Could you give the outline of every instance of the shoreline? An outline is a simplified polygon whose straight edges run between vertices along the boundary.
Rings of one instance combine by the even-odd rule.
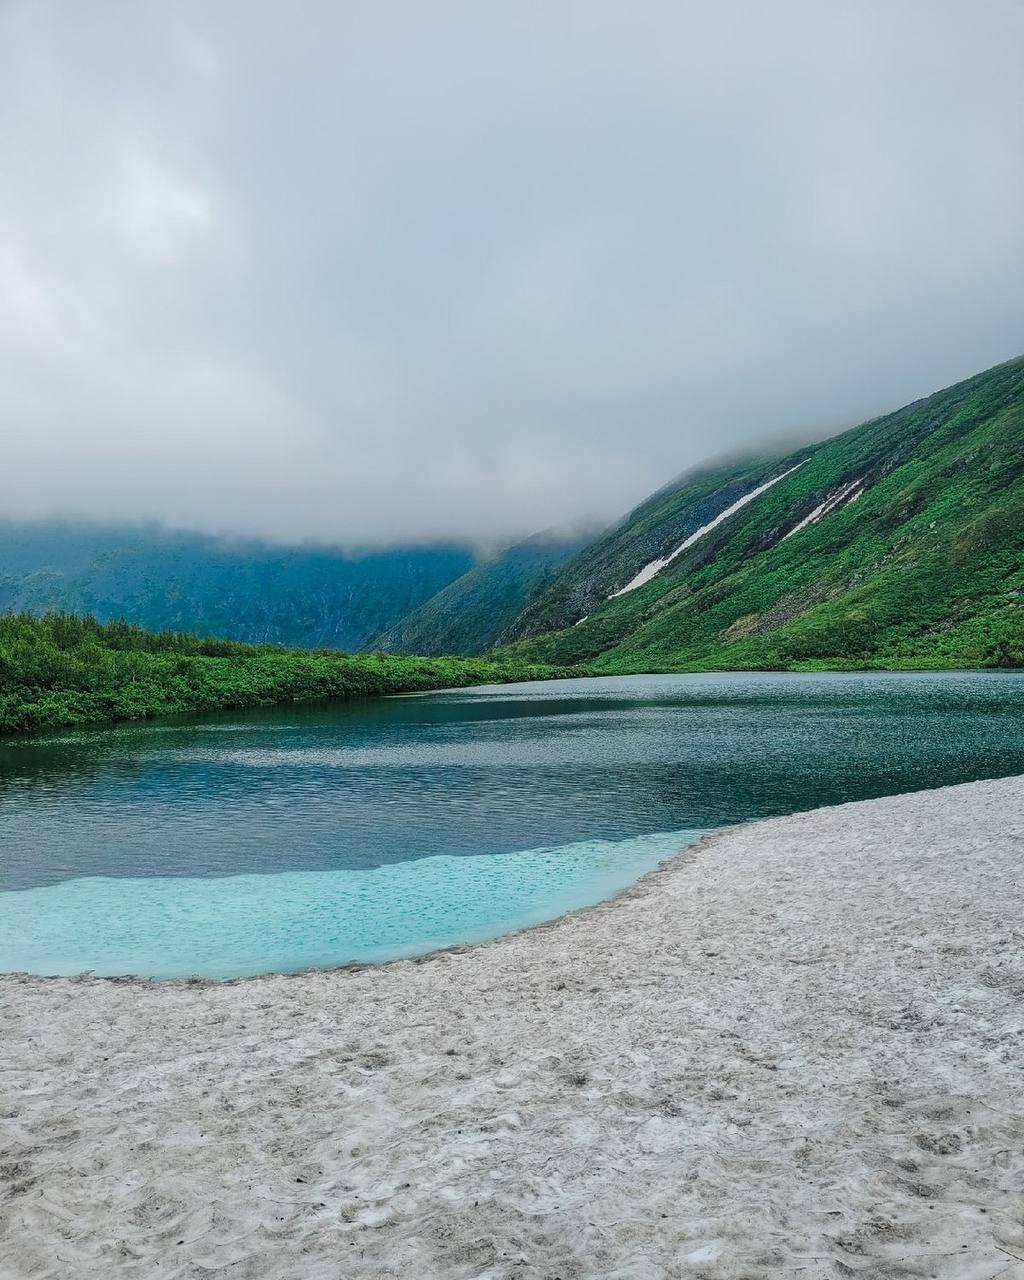
[[[0,1115],[6,1195],[0,1201],[0,1273],[19,1279],[110,1275],[292,1277],[568,1280],[862,1275],[1017,1280],[1024,1256],[1024,1112],[1019,1096],[1024,1036],[1024,778],[1013,777],[847,804],[715,830],[611,899],[497,939],[387,963],[227,980],[0,976],[0,1018],[7,1029]]]
[[[379,961],[356,960],[336,965],[313,966],[291,970],[279,970],[221,978],[198,974],[172,977],[152,977],[140,974],[98,974],[89,970],[71,974],[42,974],[21,970],[0,970],[0,986],[11,980],[43,983],[107,983],[126,986],[194,988],[207,986],[222,987],[301,979],[315,975],[342,975],[366,971],[379,972],[405,965],[422,965],[446,957],[463,955],[501,945],[509,940],[557,929],[564,923],[596,913],[649,893],[659,879],[704,854],[718,842],[738,833],[817,814],[836,814],[846,810],[912,796],[924,797],[933,793],[948,792],[995,783],[1019,781],[1024,794],[1024,775],[1005,775],[1000,777],[885,796],[730,824],[705,831],[699,838],[683,846],[629,884],[599,901],[571,909],[549,919],[523,925],[493,937],[436,947],[426,952]],[[420,694],[387,696],[426,696]]]
[[[60,734],[89,730],[101,732],[127,728],[168,725],[211,718],[288,709],[309,710],[340,704],[383,699],[415,698],[495,687],[557,683],[562,681],[685,676],[721,677],[726,676],[916,676],[989,675],[1022,676],[1024,667],[967,665],[951,666],[857,666],[816,666],[812,664],[786,667],[716,667],[698,666],[636,671],[609,671],[592,669],[583,664],[563,667],[535,664],[532,674],[464,683],[398,690],[376,689],[225,703],[216,706],[202,705],[138,715],[79,719],[14,728],[0,726],[0,749],[5,745],[43,742]],[[436,664],[447,661],[467,664],[491,661],[485,657],[421,658],[414,655],[388,654],[383,658]],[[369,653],[341,654],[341,661],[360,661],[375,656]],[[285,653],[307,655],[318,651],[287,649]]]

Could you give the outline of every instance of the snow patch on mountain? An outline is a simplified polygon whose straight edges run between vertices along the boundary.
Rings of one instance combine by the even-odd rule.
[[[864,491],[864,480],[855,479],[828,494],[820,504],[789,531],[781,540],[784,541],[809,526],[817,523],[826,516],[856,501]]]
[[[623,587],[611,593],[607,598],[612,599],[636,590],[651,580],[668,564],[703,537],[755,499],[804,465],[803,461],[746,494],[724,510],[710,522],[696,530],[667,556],[654,559],[646,565]]]

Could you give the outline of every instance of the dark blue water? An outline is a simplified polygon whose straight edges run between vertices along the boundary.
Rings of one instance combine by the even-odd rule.
[[[691,675],[562,681],[231,715],[8,740],[0,747],[0,891],[0,923],[0,968],[72,971],[229,974],[403,954],[500,932],[611,893],[705,828],[794,810],[1024,771],[1024,676],[1006,673],[888,675]]]

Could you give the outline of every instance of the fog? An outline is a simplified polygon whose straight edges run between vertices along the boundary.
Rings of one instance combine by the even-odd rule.
[[[0,515],[76,514],[269,537],[364,543],[454,536],[491,541],[583,517],[610,519],[701,458],[782,435],[825,435],[1024,351],[1024,8],[1011,0],[668,3],[445,3],[82,3],[8,0],[0,6]]]

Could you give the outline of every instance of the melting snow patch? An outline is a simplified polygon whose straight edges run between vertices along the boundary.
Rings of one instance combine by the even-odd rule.
[[[662,569],[679,555],[720,524],[763,493],[787,477],[805,463],[801,462],[753,490],[736,501],[707,524],[699,528],[666,557],[653,560],[645,566],[622,588],[610,594],[607,598],[611,599],[628,593],[644,585],[655,577]]]
[[[839,509],[856,501],[864,491],[863,480],[855,479],[828,494],[822,503],[796,525],[783,537],[783,541]]]

